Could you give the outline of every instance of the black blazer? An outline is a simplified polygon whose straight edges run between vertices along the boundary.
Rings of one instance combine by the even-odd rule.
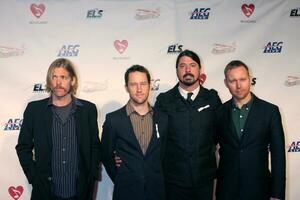
[[[178,83],[175,87],[168,91],[159,95],[155,104],[155,108],[167,114],[169,128],[166,140],[165,151],[163,162],[164,174],[166,182],[184,187],[197,187],[206,185],[212,182],[216,175],[215,139],[216,127],[216,114],[217,108],[221,105],[221,101],[216,91],[212,89],[209,90],[201,86],[200,90],[194,101],[190,104],[188,104],[178,91]]]
[[[103,130],[101,142],[102,150],[102,161],[109,176],[114,183],[113,200],[127,200],[131,199],[144,200],[160,200],[164,199],[164,184],[161,163],[161,147],[162,141],[165,136],[167,128],[167,119],[165,115],[154,111],[153,118],[153,134],[145,155],[143,153],[134,132],[130,119],[126,112],[126,108],[125,106],[120,109],[106,115],[106,119],[103,126]],[[121,166],[118,169],[115,165],[114,159],[115,153],[121,158],[122,162]],[[158,124],[158,133],[157,133],[155,124]]]
[[[233,200],[237,199],[242,200],[269,200],[270,197],[274,197],[284,199],[285,195],[285,149],[284,134],[280,115],[278,107],[260,99],[253,95],[253,103],[245,124],[243,134],[241,139],[238,138],[232,119],[231,113],[232,105],[232,99],[223,104],[218,113],[218,140],[220,147],[219,153],[220,159],[217,177],[217,200]],[[269,162],[268,157],[271,152],[271,173],[268,166]]]
[[[28,103],[25,111],[22,125],[16,148],[20,163],[29,182],[33,188],[31,196],[31,200],[48,200],[52,199],[51,194],[51,189],[52,171],[51,166],[52,138],[51,129],[53,112],[52,114],[51,106],[47,106],[49,98]],[[100,159],[100,143],[98,135],[97,114],[96,106],[88,101],[76,99],[82,103],[82,106],[77,106],[75,115],[76,125],[76,132],[78,141],[79,153],[79,173],[77,197],[81,200],[87,200],[92,198],[92,191],[95,178],[97,178]],[[35,159],[33,159],[33,149]]]

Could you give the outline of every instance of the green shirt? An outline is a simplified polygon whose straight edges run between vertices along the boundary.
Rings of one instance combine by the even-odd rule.
[[[234,100],[232,102],[232,116],[233,122],[235,126],[236,132],[239,138],[241,139],[242,136],[244,131],[244,127],[250,110],[253,102],[253,99],[252,96],[248,103],[245,104],[240,108],[239,109]]]

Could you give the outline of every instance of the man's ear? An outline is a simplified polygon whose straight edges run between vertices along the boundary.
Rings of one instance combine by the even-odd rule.
[[[226,78],[225,77],[224,82],[225,86],[228,88],[228,86]]]

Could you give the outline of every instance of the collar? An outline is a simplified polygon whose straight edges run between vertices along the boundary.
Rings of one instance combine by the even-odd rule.
[[[74,103],[74,105],[79,106],[83,106],[82,102],[77,98],[76,97],[72,95],[72,99],[71,103]],[[52,96],[50,96],[47,103],[47,106],[54,106],[52,99]]]
[[[253,96],[251,92],[251,99],[246,103],[242,105],[241,110],[242,108],[246,108],[250,109],[253,103]],[[235,100],[233,98],[232,101],[232,108],[235,109],[241,109],[239,108],[238,107]]]
[[[127,116],[129,116],[133,113],[135,113],[139,115],[139,113],[135,111],[135,110],[131,105],[129,102],[129,100],[126,105],[126,110]],[[149,110],[146,114],[151,113],[149,114],[153,115],[153,110],[149,103],[148,102]]]
[[[193,94],[191,97],[192,100],[194,101],[200,90],[200,84],[195,90],[191,91],[187,91],[182,88],[179,86],[178,85],[178,90],[181,96],[185,99],[187,99],[187,97],[188,93],[192,92]]]

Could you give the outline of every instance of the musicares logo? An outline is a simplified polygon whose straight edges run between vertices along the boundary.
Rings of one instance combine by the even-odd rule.
[[[246,4],[243,4],[241,7],[242,10],[245,16],[249,18],[252,14],[254,12],[255,6],[254,4],[248,4],[250,5]]]
[[[40,18],[43,14],[45,10],[45,5],[43,4],[35,5],[37,4],[31,4],[30,8],[32,13],[36,18]]]
[[[10,195],[14,200],[18,200],[21,196],[24,190],[25,189],[21,186],[13,187],[15,186],[10,186],[8,189],[8,191]]]
[[[124,53],[128,46],[128,41],[126,40],[121,40],[123,41],[117,40],[114,41],[114,46],[117,51],[121,54]]]

